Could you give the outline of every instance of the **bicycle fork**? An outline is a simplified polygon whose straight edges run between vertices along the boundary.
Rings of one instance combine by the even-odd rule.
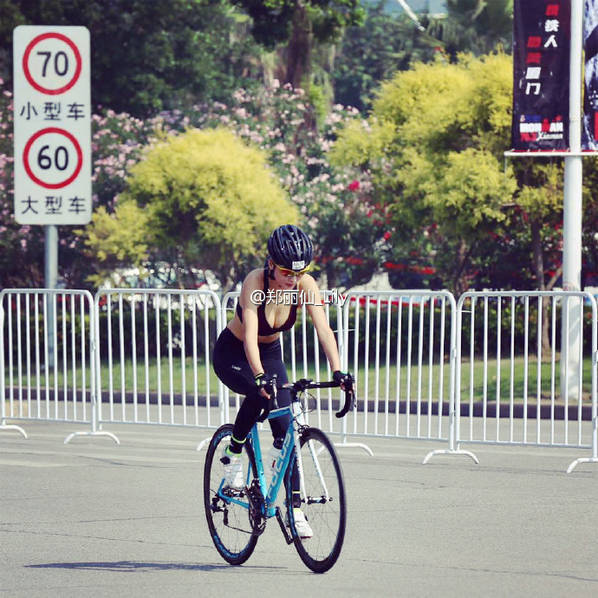
[[[317,499],[308,496],[305,484],[304,471],[300,446],[300,440],[298,430],[294,429],[294,436],[296,459],[300,484],[300,495],[303,502],[307,505],[316,502],[328,502],[330,497],[318,459],[313,441],[309,440],[307,442],[309,453],[313,462],[322,490],[323,494],[321,498]],[[304,422],[298,422],[301,429]],[[299,418],[303,420],[303,415],[300,413]]]

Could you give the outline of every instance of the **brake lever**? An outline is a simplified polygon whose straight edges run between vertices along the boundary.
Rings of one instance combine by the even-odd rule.
[[[351,389],[345,392],[345,402],[343,408],[338,412],[334,415],[339,419],[343,417],[351,410],[355,409],[355,393],[352,387]]]
[[[272,385],[265,391],[269,391],[270,398],[266,400],[265,397],[260,397],[265,401],[265,405],[261,409],[257,419],[258,422],[264,422],[268,417],[271,411],[279,408],[277,397],[278,388],[277,381],[277,376],[275,373],[273,376],[274,379]]]

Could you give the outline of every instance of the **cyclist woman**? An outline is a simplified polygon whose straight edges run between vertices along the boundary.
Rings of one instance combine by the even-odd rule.
[[[224,466],[225,484],[234,488],[242,488],[244,480],[240,455],[248,434],[262,413],[269,411],[273,382],[286,383],[288,379],[279,341],[280,332],[290,329],[295,323],[298,309],[305,305],[315,327],[319,340],[333,372],[333,379],[343,387],[346,379],[340,368],[340,359],[335,336],[327,321],[319,289],[313,277],[306,273],[313,256],[312,244],[308,236],[297,226],[285,225],[274,230],[267,243],[268,255],[264,267],[251,271],[243,282],[235,316],[219,336],[214,349],[213,362],[215,373],[226,386],[245,397],[235,420],[230,444],[225,450],[221,459]],[[279,418],[270,421],[276,449],[280,449],[289,421]],[[303,513],[297,507],[295,514],[296,527],[301,537],[307,538],[313,535]],[[282,388],[276,395],[280,407],[290,405],[290,393]],[[298,484],[293,483],[293,488],[298,488]]]

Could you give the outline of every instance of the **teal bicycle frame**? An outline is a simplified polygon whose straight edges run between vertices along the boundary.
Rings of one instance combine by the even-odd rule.
[[[281,450],[273,470],[272,479],[268,487],[264,470],[259,433],[257,423],[253,426],[248,437],[252,447],[255,459],[256,473],[264,503],[261,507],[263,516],[267,518],[278,516],[279,509],[275,505],[276,500],[292,457],[295,446],[299,447],[299,433],[295,421],[303,417],[303,413],[299,405],[299,401],[295,400],[288,406],[271,410],[266,419],[273,419],[290,415],[290,422],[286,432]],[[224,479],[219,489],[218,494],[227,501],[249,509],[250,505],[248,498],[241,499],[221,492],[224,485]],[[305,497],[300,451],[296,451],[301,494]],[[246,486],[250,485],[254,474],[251,467],[247,470]],[[304,426],[304,422],[299,421],[298,427]]]

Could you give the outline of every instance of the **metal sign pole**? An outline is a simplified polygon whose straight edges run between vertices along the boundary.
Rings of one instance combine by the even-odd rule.
[[[58,233],[56,225],[45,225],[45,288],[50,289],[55,289],[57,283],[58,261]]]
[[[45,225],[45,289],[55,289],[57,285],[58,267],[58,230],[56,225]],[[47,296],[46,300],[48,301],[47,310],[48,317],[47,326],[48,352],[48,367],[53,369],[55,361],[54,330],[55,325],[54,302],[53,297]]]
[[[568,291],[581,291],[582,211],[582,193],[583,175],[581,151],[581,113],[583,22],[583,0],[571,0],[571,35],[569,100],[570,104],[569,119],[569,139],[571,155],[565,157],[564,178],[563,262],[563,290]],[[579,397],[579,369],[581,365],[581,311],[579,298],[567,298],[563,306],[563,329],[561,343],[561,392],[563,397],[575,398]]]

